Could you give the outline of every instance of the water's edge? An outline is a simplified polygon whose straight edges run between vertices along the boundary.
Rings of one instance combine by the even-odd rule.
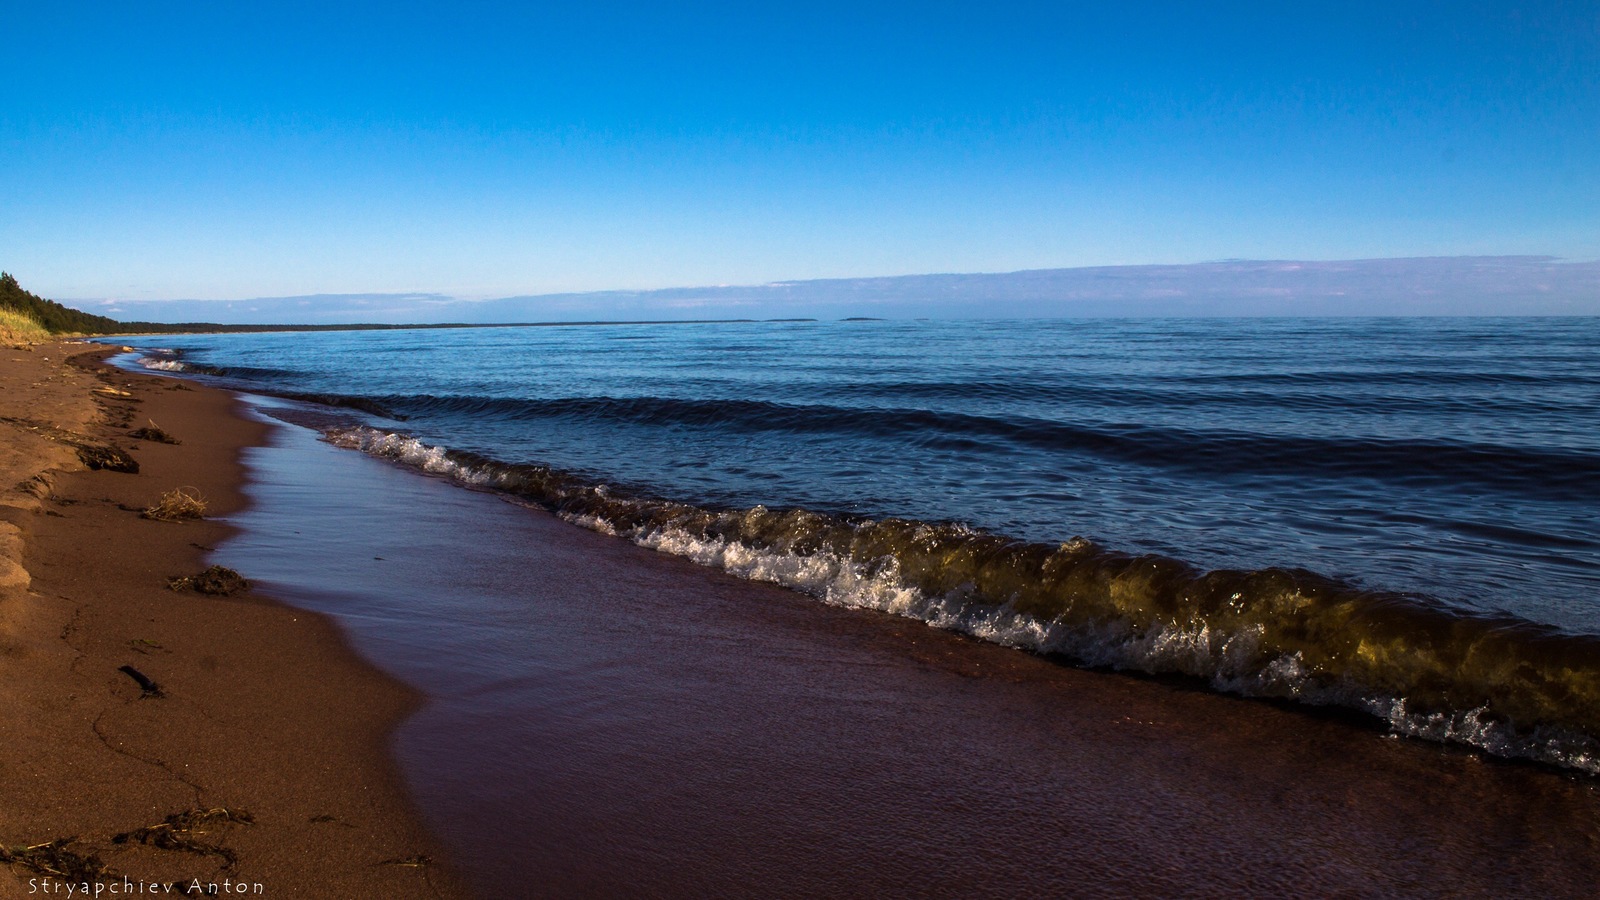
[[[950,523],[851,515],[805,507],[728,506],[666,498],[556,467],[518,463],[418,439],[359,415],[397,418],[383,398],[266,391],[326,410],[304,420],[328,441],[472,488],[492,490],[593,530],[752,580],[782,585],[836,606],[878,610],[1077,665],[1192,679],[1220,692],[1356,711],[1400,735],[1477,748],[1490,754],[1600,775],[1600,637],[1503,613],[1482,612],[1433,596],[1371,589],[1300,568],[1206,569],[1173,555],[1132,554],[1077,538],[1062,544],[1030,541]],[[241,374],[179,358],[177,351],[152,351],[136,363],[147,369],[201,377]],[[1524,467],[1545,482],[1564,466],[1534,462]],[[410,404],[436,402],[423,396],[405,398]]]
[[[1509,617],[1460,615],[1422,598],[1358,589],[1312,572],[1288,569],[1204,572],[1176,559],[1120,553],[1080,540],[1057,545],[1022,542],[953,525],[833,516],[800,509],[715,509],[625,493],[547,467],[510,464],[360,424],[326,427],[325,440],[466,486],[499,491],[587,528],[751,579],[783,585],[834,605],[878,610],[1081,665],[1198,678],[1222,692],[1351,709],[1376,717],[1396,734],[1470,746],[1500,757],[1526,759],[1600,775],[1600,641]]]

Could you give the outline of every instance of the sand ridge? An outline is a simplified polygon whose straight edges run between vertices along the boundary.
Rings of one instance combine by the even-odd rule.
[[[358,659],[328,619],[275,603],[257,591],[221,596],[168,589],[169,579],[203,571],[206,551],[230,533],[221,517],[242,507],[240,449],[266,439],[266,426],[240,418],[232,395],[167,378],[129,374],[103,366],[104,347],[61,343],[0,351],[0,697],[7,712],[0,722],[0,844],[15,859],[0,882],[0,896],[65,896],[64,880],[40,870],[103,867],[105,882],[136,896],[162,883],[282,897],[458,897],[462,891],[409,803],[385,747],[392,727],[420,701],[416,694]],[[205,519],[165,523],[140,516],[165,493],[182,486],[206,498]],[[102,448],[121,449],[137,463],[138,473],[105,468]],[[153,421],[181,443],[169,444],[129,436]]]

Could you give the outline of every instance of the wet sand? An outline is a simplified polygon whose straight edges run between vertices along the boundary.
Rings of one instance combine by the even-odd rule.
[[[435,897],[461,893],[444,867],[385,863],[443,856],[420,824],[387,751],[392,728],[419,703],[417,694],[358,659],[331,620],[276,603],[260,591],[223,597],[168,590],[170,576],[195,574],[208,564],[209,549],[234,534],[219,518],[242,508],[240,449],[263,439],[264,427],[236,416],[236,399],[227,393],[101,368],[87,346],[58,344],[0,351],[0,538],[0,687],[6,713],[0,720],[0,844],[11,851],[61,840],[65,853],[98,859],[121,894],[156,883],[262,887],[252,895],[287,897]],[[172,524],[140,518],[139,511],[180,485],[197,489],[210,504],[206,520]],[[63,895],[68,881],[16,862],[0,880],[0,896]],[[140,467],[135,473],[86,469],[77,449],[108,443],[125,447]],[[183,443],[172,445],[131,438],[128,432],[153,420]],[[167,816],[202,815],[187,831],[167,824]],[[160,695],[145,690],[125,667],[156,683]],[[72,857],[44,861],[39,853],[23,854],[49,869]]]
[[[1600,879],[1600,787],[1594,779],[1387,735],[1340,719],[1121,675],[1084,671],[874,612],[831,608],[789,591],[737,579],[566,524],[548,515],[319,442],[311,430],[279,425],[266,445],[247,451],[254,501],[220,558],[267,582],[273,594],[338,617],[360,651],[431,698],[396,734],[399,765],[426,818],[482,896],[1527,896],[1588,897]]]

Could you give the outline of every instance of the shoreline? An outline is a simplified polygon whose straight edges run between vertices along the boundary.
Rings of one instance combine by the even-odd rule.
[[[261,577],[279,597],[336,615],[358,650],[406,682],[425,686],[432,701],[398,729],[394,751],[428,821],[484,896],[1016,896],[1022,894],[1479,895],[1587,896],[1600,873],[1600,788],[1585,777],[1381,734],[1298,710],[1149,680],[1083,670],[874,610],[838,607],[567,523],[550,513],[328,443],[317,428],[262,406],[289,424],[270,445],[248,452],[256,499],[221,561]],[[361,528],[365,522],[405,522],[404,530]]]
[[[1600,637],[1594,579],[1600,560],[1582,501],[1600,481],[1588,438],[1600,425],[1552,358],[1585,359],[1590,331],[1528,326],[1515,340],[1551,348],[1552,357],[1498,350],[1483,327],[1411,326],[1364,335],[1350,328],[1287,322],[1259,328],[1182,326],[1205,352],[1186,354],[1165,325],[1046,329],[996,323],[970,332],[932,323],[869,338],[848,329],[737,327],[675,336],[660,328],[602,334],[320,335],[146,341],[138,366],[307,405],[302,418],[331,443],[549,509],[568,521],[830,602],[883,610],[1084,665],[1194,678],[1221,692],[1348,708],[1394,732],[1592,773],[1600,772]],[[1335,338],[1365,348],[1353,369],[1326,373],[1328,386],[1299,371],[1306,348]],[[1434,357],[1418,373],[1406,349],[1422,337],[1482,352]],[[1030,360],[1041,346],[1083,361],[1070,375]],[[992,382],[991,350],[1016,377]],[[912,338],[962,353],[904,351]],[[1132,362],[1118,354],[1132,345],[1151,349]],[[1237,339],[1261,352],[1230,357]],[[1480,386],[1451,400],[1453,384]]]
[[[395,729],[421,702],[420,695],[358,656],[334,621],[250,591],[221,597],[167,589],[167,579],[203,571],[210,551],[236,530],[223,519],[245,507],[243,449],[266,440],[269,426],[241,417],[238,398],[222,390],[109,368],[102,347],[62,342],[0,351],[0,519],[0,686],[8,710],[0,734],[9,752],[0,769],[0,844],[12,858],[0,896],[22,896],[88,880],[97,870],[106,883],[253,886],[266,896],[431,897],[463,894],[404,788],[388,746]],[[145,520],[138,512],[178,486],[196,489],[208,502],[206,519],[179,523]],[[86,468],[85,460],[104,445],[121,446],[137,462],[138,472]],[[176,446],[128,436],[150,421],[182,441]]]

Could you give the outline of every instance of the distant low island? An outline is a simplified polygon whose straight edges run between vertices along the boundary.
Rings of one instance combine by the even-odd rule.
[[[813,318],[753,319],[724,319],[633,321],[610,320],[488,323],[451,322],[447,323],[340,323],[300,324],[123,321],[82,311],[39,296],[23,288],[13,275],[0,272],[0,341],[13,342],[45,339],[67,335],[305,332],[503,327],[561,327],[597,325],[705,324],[766,321],[773,322],[813,322]]]

